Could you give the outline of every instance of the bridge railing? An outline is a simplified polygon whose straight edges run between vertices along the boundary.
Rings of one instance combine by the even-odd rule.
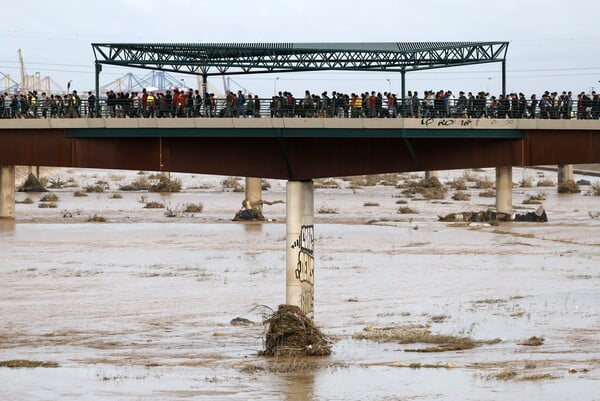
[[[539,103],[532,105],[528,102],[526,106],[514,109],[501,105],[494,107],[487,101],[461,104],[457,101],[451,104],[434,103],[429,99],[407,100],[406,104],[388,105],[382,104],[370,109],[364,104],[360,107],[353,106],[345,101],[330,101],[327,105],[298,99],[289,102],[284,98],[259,98],[240,106],[226,103],[225,99],[216,99],[209,105],[204,103],[187,106],[179,106],[157,102],[153,104],[142,105],[141,100],[117,101],[109,105],[106,99],[101,99],[95,106],[86,100],[82,100],[78,108],[65,104],[46,104],[41,100],[34,106],[15,106],[9,101],[0,102],[0,118],[95,118],[99,117],[112,118],[193,118],[200,117],[223,118],[266,118],[298,117],[303,118],[446,118],[530,118],[553,119],[600,119],[600,106],[580,108],[575,100],[571,107],[562,106],[558,107],[550,106],[541,108]]]

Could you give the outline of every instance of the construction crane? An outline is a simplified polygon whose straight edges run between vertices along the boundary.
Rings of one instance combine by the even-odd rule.
[[[3,85],[1,86],[3,91],[9,92],[13,92],[17,90],[19,86],[19,83],[10,77],[10,75],[0,72],[0,74],[2,77]]]
[[[217,97],[219,97],[224,96],[226,92],[222,93],[221,93],[219,89],[213,85],[208,81],[207,82],[207,87],[206,89],[207,93],[213,93],[217,95]],[[197,86],[199,89],[202,88],[203,83],[202,81],[202,77],[198,75],[196,77],[197,82]]]
[[[228,83],[229,83],[226,79],[224,75],[222,75],[223,86],[224,92],[226,95],[229,91],[229,87]]]
[[[156,88],[152,90],[164,91],[182,87],[182,82],[171,75],[163,71],[153,71],[148,74],[143,76],[137,76],[131,73],[128,73],[100,87],[101,92],[105,93],[110,90],[118,92],[123,92],[140,91],[144,88]]]
[[[21,49],[18,49],[18,57],[20,68],[21,81],[21,85],[22,89],[27,87],[26,76],[25,68]]]
[[[226,93],[231,90],[231,83],[235,84],[238,88],[242,90],[243,93],[251,95],[254,94],[246,88],[230,77],[225,78],[225,76],[222,76],[224,91]]]
[[[17,91],[24,92],[33,91],[37,91],[49,93],[57,92],[62,93],[67,93],[62,86],[49,76],[42,78],[39,71],[32,75],[27,75],[21,49],[18,49],[18,57],[20,68],[20,74],[21,80],[20,84],[17,88]],[[53,87],[59,90],[56,91],[51,90]]]

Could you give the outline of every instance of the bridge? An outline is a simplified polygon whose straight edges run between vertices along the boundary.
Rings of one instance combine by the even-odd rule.
[[[409,171],[488,167],[496,167],[496,207],[499,212],[512,213],[512,167],[546,164],[600,163],[600,123],[594,120],[450,119],[380,119],[264,118],[256,119],[174,118],[84,119],[62,119],[0,120],[0,218],[15,218],[15,165],[39,165],[86,168],[111,168],[199,173],[287,179],[286,264],[286,303],[299,306],[310,318],[313,314],[314,290],[314,178]],[[384,71],[398,73],[401,79],[401,98],[404,105],[407,72],[489,63],[501,63],[502,94],[506,95],[506,55],[509,42],[427,42],[391,43],[218,43],[198,44],[130,43],[92,43],[95,60],[96,102],[100,102],[99,77],[104,64],[192,74],[202,77],[202,98],[206,99],[207,76],[216,75],[291,73],[295,71]],[[251,198],[247,184],[246,200]]]
[[[312,316],[314,297],[314,188],[312,178],[445,169],[496,167],[497,211],[512,213],[512,166],[521,166],[600,163],[600,122],[591,120],[397,119],[303,119],[293,118],[271,119],[192,118],[184,119],[103,119],[0,120],[0,218],[15,218],[15,165],[37,165],[80,168],[98,168],[164,171],[287,179],[287,219],[286,244],[287,278],[286,303],[299,305],[308,315]]]
[[[326,177],[428,170],[600,162],[600,122],[591,120],[397,119],[309,119],[287,118],[235,119],[229,118],[141,119],[58,119],[0,120],[0,160],[3,165],[37,165],[88,168],[129,169],[246,176],[295,180],[307,180]]]

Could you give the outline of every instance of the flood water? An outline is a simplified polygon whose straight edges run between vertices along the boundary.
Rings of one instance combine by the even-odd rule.
[[[537,208],[520,204],[530,194],[545,192],[549,223],[504,223],[495,227],[437,222],[437,215],[469,210],[481,210],[494,204],[494,198],[481,198],[474,189],[470,202],[406,200],[419,214],[397,214],[400,189],[384,186],[316,190],[315,210],[334,209],[338,213],[315,213],[315,322],[333,341],[333,356],[311,360],[269,359],[257,355],[263,348],[263,315],[285,301],[285,205],[265,206],[265,213],[272,221],[262,224],[243,224],[230,222],[244,195],[221,190],[215,177],[178,175],[190,189],[171,195],[123,193],[123,199],[111,199],[112,191],[74,198],[72,189],[57,190],[57,209],[39,209],[40,194],[17,194],[17,201],[29,196],[35,203],[17,205],[17,221],[0,221],[0,361],[20,359],[58,363],[58,368],[0,368],[0,400],[500,400],[600,400],[600,216],[600,196],[558,195],[555,188],[515,188],[512,200],[518,213]],[[430,353],[408,351],[423,345],[355,339],[364,329],[396,327],[425,324],[434,333],[472,338],[482,343],[473,349]],[[143,209],[142,196],[174,206],[187,202],[204,203],[203,213],[165,218],[163,209]],[[63,170],[60,177],[76,177],[78,184],[105,178],[113,189],[130,178],[126,172]],[[269,200],[285,199],[284,183],[273,181],[273,187],[262,195]],[[513,182],[526,175],[553,177],[554,173],[515,169]],[[229,323],[235,316],[249,319],[257,324],[237,327]],[[519,345],[533,335],[545,339],[541,346]],[[463,172],[440,172],[442,183]],[[94,214],[106,217],[106,223],[86,222]],[[208,179],[205,190],[193,185]]]

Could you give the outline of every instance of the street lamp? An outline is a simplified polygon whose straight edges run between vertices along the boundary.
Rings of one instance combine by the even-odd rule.
[[[275,77],[274,86],[274,95],[277,95],[277,91],[276,86],[277,88],[277,82],[280,78],[279,77]]]
[[[391,81],[390,79],[386,79],[388,82],[388,86],[389,88],[388,93],[391,93]]]

